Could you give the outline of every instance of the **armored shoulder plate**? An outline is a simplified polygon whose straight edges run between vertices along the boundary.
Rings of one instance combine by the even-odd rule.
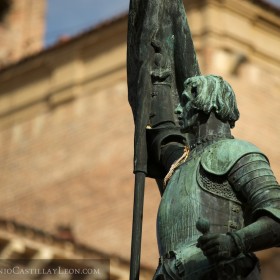
[[[248,142],[240,140],[234,139],[228,139],[226,140],[222,140],[214,143],[205,149],[202,155],[201,160],[201,164],[204,170],[212,174],[219,175],[225,175],[233,166],[240,158],[248,154],[255,153],[262,154],[262,152],[254,145]]]

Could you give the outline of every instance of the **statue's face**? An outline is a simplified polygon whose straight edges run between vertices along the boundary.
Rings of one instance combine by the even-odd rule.
[[[197,92],[190,87],[185,90],[182,94],[180,103],[175,110],[175,114],[177,114],[181,128],[182,132],[186,133],[190,132],[197,127],[198,124],[199,112],[198,110],[193,108],[192,103],[195,97],[196,93]]]

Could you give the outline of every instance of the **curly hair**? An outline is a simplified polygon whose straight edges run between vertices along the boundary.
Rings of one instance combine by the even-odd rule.
[[[197,76],[189,78],[185,81],[184,85],[185,91],[191,91],[194,98],[192,101],[192,108],[202,111],[207,114],[210,114],[210,112],[215,112],[216,115],[220,120],[229,122],[231,128],[235,127],[235,122],[238,120],[240,115],[238,110],[234,91],[228,82],[224,81],[222,77],[213,75],[206,76]]]

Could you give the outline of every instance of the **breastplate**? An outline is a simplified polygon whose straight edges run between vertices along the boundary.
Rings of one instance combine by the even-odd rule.
[[[212,175],[203,170],[200,161],[203,151],[198,152],[193,151],[188,160],[175,171],[168,184],[159,207],[157,219],[157,235],[159,251],[160,255],[164,255],[166,252],[174,250],[177,251],[184,247],[194,245],[201,234],[196,228],[196,222],[201,217],[208,220],[210,224],[210,233],[225,233],[230,231],[237,230],[243,227],[243,215],[240,203],[228,182],[226,177]]]

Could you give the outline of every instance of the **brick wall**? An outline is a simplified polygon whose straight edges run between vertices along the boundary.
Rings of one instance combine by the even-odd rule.
[[[45,26],[45,20],[44,20],[46,1],[44,0],[10,0],[10,7],[6,14],[0,22],[0,39],[1,43],[0,58],[0,68],[10,63],[12,63],[24,57],[32,54],[42,49]]]
[[[132,159],[133,155],[133,124],[131,112],[127,100],[125,75],[116,85],[106,90],[100,91],[59,107],[55,110],[5,130],[1,132],[0,139],[1,146],[0,177],[2,193],[0,201],[2,211],[1,216],[5,218],[15,220],[56,234],[58,225],[70,225],[73,231],[74,237],[79,241],[107,252],[129,258],[132,213],[133,191]],[[146,259],[145,264],[157,263],[156,251],[155,226],[156,211],[160,196],[154,183],[150,182],[151,186],[147,186],[145,212],[144,237],[143,248],[151,248],[142,254]]]

